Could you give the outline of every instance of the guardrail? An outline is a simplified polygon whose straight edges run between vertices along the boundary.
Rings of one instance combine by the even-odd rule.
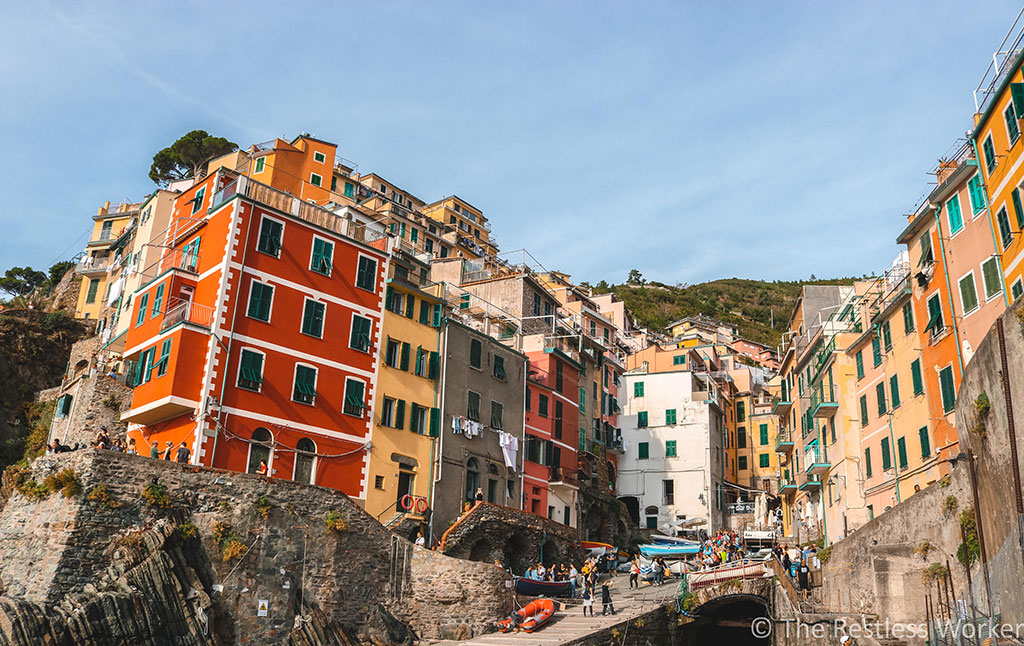
[[[161,331],[182,323],[186,322],[205,327],[212,327],[214,312],[212,307],[199,304],[178,298],[170,298],[161,323]]]

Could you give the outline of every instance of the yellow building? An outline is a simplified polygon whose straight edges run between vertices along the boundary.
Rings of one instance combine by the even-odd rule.
[[[765,372],[747,367],[739,367],[728,372],[736,388],[735,407],[735,452],[737,464],[736,483],[744,487],[763,490],[773,494],[777,493],[777,477],[779,462],[775,449],[778,422],[772,411],[772,399],[764,382]]]
[[[422,213],[433,220],[449,225],[455,230],[447,235],[463,257],[474,259],[495,256],[498,251],[496,240],[491,237],[491,228],[482,212],[457,196],[449,196],[421,208]]]
[[[84,253],[77,266],[77,273],[83,277],[76,307],[76,318],[101,319],[101,326],[105,327],[103,311],[107,306],[107,293],[109,282],[108,270],[117,257],[117,249],[122,243],[121,238],[129,229],[139,214],[139,204],[120,204],[112,211],[108,201],[93,218],[94,222],[93,230]],[[99,334],[104,330],[98,329]]]
[[[402,501],[406,495],[412,496],[411,518],[420,520],[430,495],[433,447],[439,427],[440,337],[436,321],[440,321],[441,301],[435,289],[426,285],[421,272],[425,265],[399,246],[392,257],[386,291],[381,352],[375,396],[372,444],[366,500],[366,511],[386,524],[403,512]]]

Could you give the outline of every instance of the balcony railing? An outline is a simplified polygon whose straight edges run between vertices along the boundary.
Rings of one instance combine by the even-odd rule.
[[[214,312],[214,308],[178,298],[170,298],[168,302],[161,324],[161,332],[180,323],[189,323],[208,328],[212,327]]]
[[[578,481],[577,472],[560,466],[550,466],[549,483],[553,484],[560,483],[574,487],[578,486]]]
[[[173,249],[164,254],[162,258],[141,271],[141,283],[143,287],[157,277],[172,269],[176,269],[195,274],[197,271],[201,255],[182,249]]]
[[[76,266],[77,273],[85,273],[101,271],[105,271],[109,266],[111,261],[111,257],[97,258],[90,256],[88,256],[79,261]]]
[[[827,470],[830,466],[829,460],[825,448],[819,444],[815,443],[805,447],[803,454],[805,469],[806,472],[813,473],[823,469]]]
[[[817,418],[827,418],[834,415],[838,407],[833,387],[822,384],[813,391],[810,403],[810,409],[813,416]]]
[[[779,476],[777,479],[778,492],[781,493],[791,492],[796,490],[796,482],[790,477],[785,477]]]
[[[776,443],[776,452],[783,453],[789,453],[794,447],[794,442],[791,431],[787,428],[782,427],[778,429]]]

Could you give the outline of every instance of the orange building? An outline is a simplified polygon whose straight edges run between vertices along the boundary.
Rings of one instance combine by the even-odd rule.
[[[390,243],[382,228],[376,231],[306,201],[324,196],[308,186],[309,169],[291,168],[283,174],[281,157],[276,155],[255,177],[264,176],[285,186],[288,193],[220,167],[177,197],[162,260],[136,291],[123,355],[132,362],[133,400],[124,417],[141,453],[184,442],[191,451],[191,463],[257,473],[265,462],[268,476],[338,488],[356,499],[364,498],[371,427],[369,412],[375,387],[383,295]],[[334,147],[302,137],[292,144],[317,152],[319,145],[329,159]]]

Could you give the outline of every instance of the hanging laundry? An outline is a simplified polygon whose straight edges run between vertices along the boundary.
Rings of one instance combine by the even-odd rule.
[[[454,434],[458,434],[462,432],[461,418],[457,416],[453,416],[452,421],[452,428]]]
[[[500,445],[506,466],[514,472],[516,471],[516,462],[518,447],[518,441],[516,437],[502,431],[498,431]]]

